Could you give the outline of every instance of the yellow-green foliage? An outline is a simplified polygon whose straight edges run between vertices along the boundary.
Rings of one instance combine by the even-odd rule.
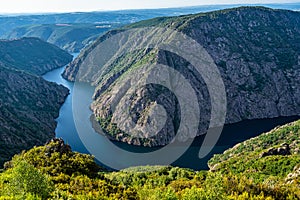
[[[299,121],[274,130],[269,133],[243,143],[244,153],[236,148],[226,151],[224,156],[231,151],[230,158],[224,159],[221,155],[217,157],[220,161],[214,171],[202,171],[196,172],[192,170],[168,166],[154,166],[134,167],[115,172],[108,172],[97,166],[92,156],[72,152],[68,145],[64,145],[61,141],[54,141],[44,146],[34,148],[15,157],[5,165],[5,169],[0,175],[0,199],[78,199],[82,200],[105,199],[131,199],[154,200],[158,199],[167,200],[179,199],[186,200],[199,200],[203,199],[214,200],[235,200],[250,200],[300,199],[299,180],[300,176],[296,174],[292,179],[287,179],[287,173],[297,173],[300,161],[299,154],[294,153],[290,155],[275,155],[264,157],[257,156],[265,149],[260,147],[251,151],[246,151],[258,143],[265,143],[267,148],[273,147],[283,142],[291,143],[297,140],[293,135],[299,134]],[[280,141],[274,140],[269,141],[265,138],[276,138]],[[280,139],[280,134],[284,134],[285,139]],[[211,163],[216,161],[212,159]]]
[[[46,175],[41,173],[38,169],[35,168],[31,165],[24,161],[20,161],[22,162],[15,163],[14,167],[8,170],[1,174],[0,181],[0,186],[1,190],[0,192],[1,196],[14,196],[18,199],[44,199],[50,196],[51,191],[53,190],[53,186]]]

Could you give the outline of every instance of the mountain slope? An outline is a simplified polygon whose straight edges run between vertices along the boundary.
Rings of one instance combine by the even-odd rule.
[[[56,68],[62,67],[72,61],[72,56],[68,53],[53,45],[36,38],[23,38],[15,40],[0,40],[0,66],[3,67],[24,71],[37,75],[41,75]]]
[[[69,92],[67,88],[58,85],[54,83],[49,83],[42,78],[31,75],[25,73],[7,69],[0,67],[0,148],[0,162],[2,165],[4,161],[6,161],[13,155],[20,152],[22,150],[30,148],[36,145],[41,145],[51,138],[55,136],[54,132],[56,125],[55,118],[58,118],[59,110]]]
[[[66,13],[44,14],[24,15],[20,14],[12,15],[0,15],[0,38],[5,39],[5,35],[9,33],[14,29],[18,27],[27,26],[46,24],[81,23],[91,23],[89,24],[103,23],[101,22],[112,24],[127,24],[159,16],[170,16],[182,14],[192,13],[196,13],[201,11],[214,10],[228,7],[232,7],[229,5],[216,5],[214,6],[204,6],[177,8],[155,9],[133,10],[106,11],[94,12],[76,12]],[[294,4],[285,4],[284,6],[297,9],[299,7]],[[276,7],[277,5],[273,5]]]
[[[109,11],[97,12],[86,12],[64,13],[52,14],[18,15],[0,15],[0,38],[5,39],[15,39],[23,37],[37,37],[58,46],[63,49],[75,54],[105,31],[131,23],[159,16],[171,16],[175,15],[199,12],[205,10],[212,10],[229,7],[229,5],[217,5],[215,6],[208,6],[176,8],[158,9]]]
[[[110,37],[127,29],[151,26],[166,27],[182,32],[198,42],[205,49],[215,62],[220,72],[225,85],[227,96],[227,112],[226,123],[233,123],[248,119],[271,118],[281,116],[300,115],[300,69],[299,65],[300,51],[300,13],[286,10],[277,10],[261,7],[241,7],[236,8],[193,15],[157,18],[136,23],[122,29],[111,31],[96,41],[91,47],[87,49],[73,62],[67,67],[64,73],[64,77],[72,81],[77,80],[92,82],[96,80],[88,77],[93,77],[95,73],[92,69],[76,76],[78,71],[85,61],[94,49],[100,52],[107,52],[105,48],[101,49],[101,43]],[[155,136],[142,140],[127,134],[118,129],[111,120],[114,116],[110,106],[119,98],[116,92],[120,90],[119,82],[129,74],[130,70],[145,63],[163,64],[169,66],[178,71],[189,80],[194,87],[200,101],[201,118],[199,134],[205,133],[210,114],[210,104],[208,92],[202,79],[189,70],[189,62],[172,53],[161,50],[153,49],[143,50],[121,56],[108,64],[97,79],[99,84],[94,96],[95,100],[92,107],[96,117],[101,125],[111,138],[133,144],[140,144],[149,146],[164,145],[169,143],[174,137],[178,123],[175,119],[178,115],[176,99],[171,100],[165,108],[170,117],[164,129]],[[149,110],[156,97],[161,99],[171,97],[168,93],[157,95],[154,88],[142,88],[137,90],[130,105],[129,112],[135,121],[139,121],[141,126],[147,122],[144,110]],[[144,35],[143,41],[151,40],[153,32]],[[123,45],[134,44],[138,38],[133,37]],[[116,116],[121,113],[115,113]]]
[[[300,122],[299,120],[292,123],[279,127],[277,127],[269,132],[236,145],[232,148],[227,150],[222,154],[215,155],[209,162],[210,170],[215,173],[230,174],[238,177],[236,178],[245,177],[244,181],[248,179],[250,183],[258,185],[265,190],[265,193],[270,192],[272,187],[274,191],[277,191],[277,195],[284,194],[280,188],[289,188],[296,184],[295,190],[298,197],[293,199],[299,199],[300,167],[300,142],[299,138],[300,134]],[[238,180],[232,180],[232,184],[240,184]],[[282,199],[278,195],[275,199]],[[247,190],[245,186],[243,190]]]
[[[103,23],[97,24],[79,24],[66,23],[62,24],[52,24],[34,25],[24,26],[18,27],[11,31],[8,35],[3,37],[10,39],[26,37],[36,37],[55,45],[63,49],[73,53],[78,52],[98,37],[98,36],[111,29],[120,26],[119,24],[107,24]]]
[[[53,69],[66,65],[72,59],[71,55],[55,46],[35,38],[25,38],[18,40],[0,40],[0,120],[0,165],[22,150],[30,148],[35,145],[39,145],[44,143],[55,135],[56,122],[55,120],[58,116],[60,108],[70,91],[63,86],[48,82],[41,77],[36,76],[45,73]]]

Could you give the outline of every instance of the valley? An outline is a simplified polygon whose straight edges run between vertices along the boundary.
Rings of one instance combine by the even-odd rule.
[[[182,32],[199,43],[209,54],[220,72],[226,92],[227,106],[225,124],[230,124],[246,120],[293,116],[300,115],[300,92],[299,65],[300,45],[299,41],[300,23],[300,13],[284,10],[275,10],[263,7],[240,7],[236,8],[184,16],[156,18],[132,24],[122,29],[113,30],[100,37],[94,44],[87,48],[70,64],[66,68],[62,76],[71,81],[88,82],[96,87],[91,108],[100,126],[109,138],[130,144],[154,147],[167,145],[174,139],[180,120],[178,116],[180,106],[176,98],[172,97],[170,101],[164,101],[162,105],[168,114],[168,118],[163,129],[152,137],[148,137],[146,132],[137,137],[133,134],[125,131],[124,127],[130,127],[124,117],[117,121],[125,113],[124,109],[113,111],[113,105],[121,99],[122,92],[127,85],[123,81],[130,77],[132,71],[142,67],[140,80],[148,79],[146,72],[149,68],[142,69],[144,63],[156,65],[166,65],[180,72],[191,84],[197,95],[201,115],[197,116],[200,120],[197,135],[202,135],[206,133],[212,108],[206,82],[195,71],[189,62],[174,53],[158,49],[165,37],[171,44],[173,38],[169,37],[170,33],[159,33],[161,37],[156,37],[156,29],[142,29],[148,26],[167,27],[171,30]],[[154,84],[148,84],[135,90],[129,100],[120,104],[128,107],[130,116],[139,127],[146,127],[150,122],[145,111],[151,110],[152,102],[159,102],[170,97],[170,92],[162,89],[156,89]],[[135,48],[140,50],[112,57],[112,61],[106,62],[101,60],[99,66],[94,64],[102,54],[97,52],[106,52],[105,56],[126,49],[130,50]],[[112,42],[111,46],[116,48],[108,49],[105,41],[115,35],[126,38],[126,34],[122,35],[129,28],[133,28],[134,33],[129,33],[129,38],[119,45]],[[150,49],[141,48],[142,43],[136,43],[137,38],[130,35],[140,34],[143,41],[150,41],[157,45]],[[192,105],[196,102],[191,98],[185,98],[185,104]],[[185,132],[185,139],[194,137],[193,133]],[[171,72],[167,71],[165,77],[172,76]],[[175,76],[173,82],[181,82]],[[190,48],[186,49],[190,52],[197,51]]]
[[[0,199],[143,199],[147,200],[166,199],[196,200],[201,199],[269,199],[300,199],[300,149],[300,18],[300,3],[283,4],[235,5],[220,5],[153,9],[85,12],[0,15],[0,166]],[[222,104],[217,107],[215,101]]]

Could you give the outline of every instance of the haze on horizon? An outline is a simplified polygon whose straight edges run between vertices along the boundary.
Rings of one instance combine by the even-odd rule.
[[[227,4],[252,4],[275,3],[293,3],[300,2],[300,0],[162,0],[115,0],[111,1],[103,0],[85,0],[87,1],[79,0],[10,0],[3,2],[1,2],[0,13],[43,13],[52,12],[56,13],[63,12],[81,12],[96,11],[113,10],[136,9],[162,8],[179,7],[191,6],[204,5]]]

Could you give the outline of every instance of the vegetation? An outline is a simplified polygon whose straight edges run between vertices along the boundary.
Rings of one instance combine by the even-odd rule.
[[[119,24],[107,24],[103,23],[99,24],[89,23],[91,24],[75,23],[64,23],[60,24],[52,24],[32,25],[22,26],[15,29],[6,37],[13,39],[13,38],[32,37],[36,37],[48,42],[54,44],[59,47],[70,52],[78,52],[100,35],[105,32],[113,28],[120,26]]]
[[[160,16],[172,16],[176,13],[196,13],[204,10],[219,9],[230,6],[220,5],[207,7],[196,7],[146,10],[127,10],[119,11],[97,12],[68,13],[33,15],[10,16],[2,15],[0,17],[0,38],[7,39],[12,39],[26,37],[37,37],[51,43],[56,45],[65,50],[76,53],[95,39],[105,31],[131,23]]]
[[[300,157],[297,151],[299,142],[300,120],[295,122],[275,129],[270,132],[244,142],[225,152],[221,155],[217,155],[208,163],[219,166],[209,171],[198,171],[168,166],[146,166],[134,167],[114,172],[110,172],[96,165],[92,156],[73,152],[69,146],[59,139],[55,139],[43,146],[35,147],[28,151],[24,151],[5,164],[5,169],[0,175],[0,199],[143,199],[148,200],[155,199],[181,199],[185,200],[202,199],[262,199],[300,199],[300,176],[290,175],[299,170]],[[271,148],[277,148],[282,142],[289,143],[291,155],[271,155],[262,157],[261,153]]]
[[[71,55],[55,46],[36,38],[25,38],[17,40],[1,40],[0,43],[0,164],[10,159],[14,154],[18,153],[22,150],[31,148],[35,145],[41,145],[54,136],[54,132],[56,125],[55,117],[56,119],[59,113],[59,109],[64,101],[69,92],[67,88],[57,84],[47,82],[42,78],[37,76],[45,73],[54,69],[65,65],[73,59]]]
[[[80,76],[77,72],[79,68],[86,66],[87,58],[93,54],[94,50],[106,52],[106,45],[99,45],[108,38],[128,29],[135,28],[142,28],[152,26],[173,29],[185,34],[199,43],[208,53],[217,65],[225,85],[228,105],[227,110],[226,123],[233,123],[245,120],[297,115],[299,111],[299,100],[297,103],[297,90],[299,83],[297,78],[298,66],[298,57],[300,46],[299,27],[300,17],[299,12],[284,10],[278,10],[262,7],[239,7],[203,13],[171,17],[161,17],[134,23],[119,29],[110,31],[98,39],[94,44],[83,50],[79,57],[67,67],[64,73],[64,77],[72,81],[76,79],[80,81],[91,82],[97,87],[94,96],[92,109],[101,127],[110,138],[119,141],[126,142],[130,144],[146,146],[159,146],[164,145],[175,136],[176,120],[180,117],[177,112],[173,112],[174,106],[164,106],[170,123],[166,123],[165,128],[156,135],[146,140],[124,133],[114,124],[112,115],[113,111],[111,105],[115,102],[119,102],[120,92],[117,96],[113,93],[122,89],[120,82],[129,77],[133,69],[140,67],[145,63],[153,63],[166,65],[173,68],[189,80],[200,100],[200,94],[206,95],[206,85],[186,60],[172,52],[154,49],[141,49],[135,37],[129,37],[127,43],[133,46],[128,49],[138,49],[136,51],[116,56],[103,66],[95,83],[95,69],[81,71]],[[147,112],[140,112],[148,109],[147,101],[156,102],[147,86],[139,89],[131,96],[129,111],[132,118],[142,126],[149,122],[142,120],[147,118]],[[201,116],[208,118],[211,104],[207,101],[199,103],[200,109],[204,111]],[[150,29],[143,37],[143,41],[155,41],[156,32]],[[185,48],[188,52],[194,52],[193,46]],[[201,119],[201,126],[210,119]],[[118,52],[122,52],[126,45],[121,47]],[[124,120],[118,125],[125,127]],[[172,41],[171,37],[164,42],[168,43]],[[167,96],[162,91],[160,98]],[[205,133],[205,129],[197,134]],[[125,101],[119,105],[125,105]],[[139,93],[144,96],[135,95]]]
[[[41,75],[54,69],[65,65],[72,61],[72,56],[66,52],[57,47],[53,45],[36,38],[23,38],[16,40],[0,40],[0,66],[21,71],[24,71],[36,75]]]
[[[166,199],[170,200],[181,199],[185,200],[202,199],[220,200],[227,199],[300,199],[300,121],[296,121],[239,144],[220,155],[216,155],[209,161],[210,171],[196,171],[169,166],[140,166],[112,172],[97,165],[92,156],[71,151],[71,147],[59,139],[55,139],[43,146],[35,147],[13,157],[10,161],[5,163],[4,168],[0,174],[0,199],[124,199]],[[35,65],[21,65],[25,68],[20,68],[20,61],[29,61],[19,52],[13,52],[21,58],[16,62],[9,62],[11,54],[3,53],[3,64],[7,68],[1,68],[0,75],[1,94],[0,103],[0,156],[7,153],[17,152],[21,147],[15,144],[23,144],[30,145],[38,143],[50,136],[56,123],[48,124],[57,115],[57,111],[67,92],[61,87],[43,82],[40,78],[16,70],[27,71],[37,74],[44,73],[38,68],[34,68]],[[278,50],[277,45],[282,43],[280,30],[271,30],[265,41],[271,40],[276,42],[259,43],[254,39],[264,37],[257,35],[249,37],[255,48],[261,45],[269,45],[270,49],[274,49],[274,53],[277,58],[274,63],[281,67],[275,70],[292,69],[296,63],[295,54],[298,40],[297,36],[290,38],[289,42],[294,45],[290,51],[286,52],[284,48]],[[224,13],[229,14],[227,19],[236,20],[229,13],[236,12],[235,8],[223,11],[197,15],[193,17],[182,15],[179,19],[173,18],[157,18],[152,21],[142,22],[136,26],[160,23],[164,26],[168,24],[181,31],[189,33],[193,24],[197,24],[203,20],[208,23],[212,20],[219,19],[222,23]],[[125,55],[123,60],[114,63],[116,67],[108,68],[106,79],[115,74],[120,78],[129,70],[139,66],[145,62],[152,61],[157,57],[151,51],[146,53],[138,52],[133,55]],[[231,35],[235,30],[228,28],[221,29],[217,27],[215,32],[211,34],[211,42],[223,35],[238,42],[228,46],[230,53],[241,52],[241,58],[246,60],[257,59],[259,65],[263,62],[258,55],[245,54],[237,44],[243,43],[248,49],[247,42],[239,41],[246,37],[244,32],[236,33],[236,37]],[[114,134],[118,131],[115,126],[109,126],[110,117],[99,122]],[[253,72],[259,84],[256,89],[264,82],[263,77],[258,76],[259,73]],[[271,17],[270,24],[283,23],[279,14],[278,21]],[[265,57],[261,51],[253,51],[249,48],[247,52],[253,52]],[[256,28],[265,33],[264,24]],[[250,18],[246,11],[245,15],[237,15],[242,18]],[[219,65],[224,67],[228,64],[222,60]],[[272,12],[268,9],[259,8],[264,12]],[[35,47],[33,51],[38,52],[41,48]],[[35,39],[23,39],[27,45],[27,40],[35,41]],[[176,19],[176,23],[171,23],[173,19]],[[290,23],[297,22],[296,18]],[[235,23],[228,20],[228,24]],[[19,94],[16,90],[21,90]],[[59,89],[60,93],[56,93]]]
[[[14,154],[18,153],[22,150],[31,148],[35,145],[41,145],[54,136],[54,132],[56,125],[55,118],[58,117],[59,109],[69,92],[67,88],[58,85],[54,83],[50,83],[39,77],[16,71],[3,68],[0,67],[0,147],[0,164],[10,159]]]

